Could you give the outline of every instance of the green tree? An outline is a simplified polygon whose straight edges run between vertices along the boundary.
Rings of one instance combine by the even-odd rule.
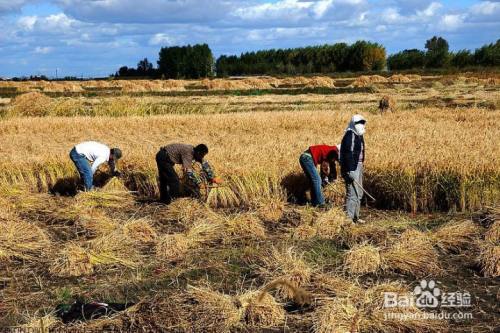
[[[426,67],[431,68],[441,68],[446,67],[449,63],[450,58],[449,49],[449,44],[444,38],[435,36],[430,39],[426,41],[425,48],[427,49],[426,56]]]
[[[500,66],[500,38],[495,44],[491,43],[480,48],[475,51],[473,56],[475,64],[483,66]]]
[[[467,50],[463,49],[465,50],[461,50],[456,53],[452,53],[450,57],[451,57],[451,65],[458,68],[462,68],[473,65],[474,63],[474,57],[471,51]]]
[[[390,70],[399,70],[418,69],[422,69],[425,64],[425,52],[417,49],[412,49],[408,50],[404,50],[392,55],[387,58],[387,65]]]

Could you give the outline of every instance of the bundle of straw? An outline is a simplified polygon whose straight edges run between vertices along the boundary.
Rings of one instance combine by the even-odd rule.
[[[76,197],[77,205],[88,208],[120,208],[134,205],[135,201],[132,193],[125,186],[122,181],[115,177],[110,180],[103,188],[94,191],[80,192]]]
[[[132,219],[127,221],[123,227],[123,231],[126,236],[135,241],[142,244],[149,244],[154,242],[158,236],[155,230],[151,225],[149,221],[145,219]]]
[[[240,201],[236,193],[228,186],[217,186],[208,189],[208,193],[206,201],[209,206],[213,208],[232,208],[240,206]]]
[[[42,253],[50,244],[48,237],[42,229],[26,221],[11,217],[12,218],[0,219],[0,261],[11,260],[9,259],[32,260],[39,258]]]
[[[316,237],[317,233],[317,228],[316,228],[311,225],[307,224],[302,224],[297,227],[293,229],[292,228],[292,232],[291,237],[295,239],[302,240],[307,240]]]
[[[452,251],[457,252],[461,250],[470,248],[472,244],[474,244],[476,239],[480,233],[480,228],[471,221],[465,220],[467,221],[454,222],[448,223],[442,226],[430,234],[430,238],[439,249],[446,251]]]
[[[442,272],[438,264],[438,255],[433,246],[428,236],[423,233],[413,229],[409,229],[402,234],[398,242],[391,248],[381,254],[383,268],[394,270],[419,277],[431,274],[435,276]]]
[[[344,182],[338,180],[328,185],[323,189],[325,200],[335,205],[335,206],[342,207],[344,203],[345,200],[346,190]]]
[[[270,254],[264,257],[263,260],[264,265],[261,269],[261,274],[273,280],[283,280],[288,282],[287,284],[283,284],[278,287],[279,294],[286,299],[294,299],[297,289],[309,283],[313,269],[303,260],[303,254],[297,253],[293,247],[282,250],[272,249]]]
[[[200,220],[205,220],[216,213],[212,212],[206,205],[202,203],[198,200],[191,198],[181,198],[176,200],[171,203],[163,214],[166,219],[177,222],[187,227],[191,226]]]
[[[341,236],[348,225],[352,223],[346,216],[345,212],[340,208],[335,207],[320,215],[319,216],[314,224],[317,229],[317,235],[322,238],[329,239],[337,239]]]
[[[155,248],[156,255],[159,259],[173,262],[181,260],[185,257],[189,250],[214,241],[221,238],[222,232],[222,224],[214,223],[207,221],[209,222],[199,222],[192,226],[188,231],[184,233],[164,235],[159,238]]]
[[[249,213],[244,213],[226,217],[223,222],[224,224],[224,242],[229,243],[235,240],[250,239],[255,239],[257,240],[266,238],[266,231],[262,222],[255,214]]]
[[[486,232],[485,235],[485,240],[491,243],[496,244],[500,244],[500,221],[495,221],[489,228]]]
[[[74,219],[76,219],[75,224],[77,228],[81,229],[81,233],[83,233],[88,237],[96,237],[106,235],[111,233],[115,231],[119,228],[119,224],[114,220],[109,218],[104,212],[93,209],[84,211],[78,214],[80,215]],[[66,217],[70,217],[67,214]]]
[[[194,320],[193,325],[196,330],[204,331],[223,332],[230,332],[230,330],[238,325],[240,321],[240,313],[233,298],[229,296],[212,290],[208,288],[200,288],[192,286],[188,286],[188,294],[197,302],[193,309]]]
[[[483,272],[485,276],[495,278],[500,276],[500,245],[496,244],[496,245],[489,242],[484,242],[486,243],[480,245],[480,251],[479,260],[483,268]]]
[[[347,298],[336,298],[319,308],[314,314],[314,322],[313,329],[315,333],[352,332],[360,332],[359,327],[360,316],[359,311],[353,302]]]
[[[358,224],[354,223],[350,223],[345,229],[344,236],[342,241],[349,246],[353,246],[360,243],[367,242],[373,243],[379,245],[385,245],[387,242],[389,234],[389,230],[385,227],[381,225],[376,223]]]
[[[268,292],[251,291],[243,294],[238,297],[239,302],[241,305],[241,316],[243,321],[250,327],[269,328],[280,326],[285,322],[285,311],[282,305],[277,302]]]
[[[49,270],[50,273],[56,276],[63,277],[75,277],[93,274],[94,270],[90,255],[87,250],[74,243],[69,243],[62,248],[53,260]]]
[[[344,269],[351,274],[360,275],[377,272],[381,265],[380,249],[372,245],[364,243],[354,247],[347,252],[344,259]]]
[[[313,276],[312,283],[315,289],[324,292],[330,296],[343,297],[349,297],[353,299],[358,299],[362,298],[364,294],[364,290],[359,284],[356,280],[349,280],[343,277],[338,276],[330,274],[317,274]]]
[[[169,234],[160,236],[155,247],[156,257],[161,260],[165,260],[169,262],[173,262],[178,261],[184,258],[189,249],[191,245],[187,237],[183,234]]]
[[[57,325],[60,321],[55,316],[53,313],[49,313],[42,316],[36,314],[31,316],[29,315],[25,316],[25,323],[19,327],[19,331],[24,331],[42,333],[49,333],[53,327]],[[13,328],[14,332],[17,329]]]
[[[90,242],[90,247],[89,252],[91,263],[97,266],[121,266],[133,269],[137,268],[142,261],[142,257],[136,242],[128,237],[120,230],[119,231],[95,239]]]
[[[260,201],[255,204],[257,213],[261,219],[265,222],[271,223],[275,223],[279,222],[283,215],[285,204],[282,199],[283,198],[277,197],[273,197]]]

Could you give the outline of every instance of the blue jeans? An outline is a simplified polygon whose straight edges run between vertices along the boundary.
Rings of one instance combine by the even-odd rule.
[[[75,165],[79,173],[84,185],[86,191],[92,190],[93,186],[93,176],[90,164],[89,163],[84,155],[78,154],[74,147],[70,152],[69,156]]]
[[[325,203],[325,200],[322,191],[321,187],[322,181],[311,155],[307,153],[303,153],[299,159],[300,164],[305,174],[310,181],[311,189],[311,193],[312,205],[315,206],[321,205]]]

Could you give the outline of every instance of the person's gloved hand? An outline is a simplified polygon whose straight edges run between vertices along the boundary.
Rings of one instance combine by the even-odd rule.
[[[330,184],[330,182],[328,178],[329,177],[324,177],[322,180],[322,186],[324,187]]]
[[[347,174],[348,177],[347,177],[352,183],[355,180],[356,176],[355,171],[349,171]]]
[[[211,182],[213,183],[211,184],[215,184],[219,185],[223,183],[223,180],[222,179],[218,177],[213,177],[215,178],[212,178]]]

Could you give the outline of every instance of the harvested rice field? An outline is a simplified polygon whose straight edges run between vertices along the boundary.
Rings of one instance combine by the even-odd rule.
[[[349,78],[252,78],[228,80],[173,81],[0,82],[0,328],[37,331],[260,332],[497,332],[500,300],[500,155],[499,76],[465,74],[461,76],[424,76],[414,75],[364,76]],[[323,189],[333,208],[326,210],[303,204],[310,195],[297,158],[310,144],[339,144],[350,117],[357,112],[367,118],[365,188],[377,201],[364,198],[361,214],[366,223],[354,224],[343,215],[344,185],[341,179]],[[159,148],[171,142],[206,143],[210,149],[207,158],[225,185],[204,191],[201,199],[182,197],[167,206],[159,203],[155,155]],[[95,174],[96,192],[79,192],[77,172],[67,154],[76,143],[92,139],[122,148],[123,156],[119,163],[121,178],[110,178],[105,166]],[[384,98],[391,109],[381,114],[379,101]],[[101,311],[86,311],[97,306]]]

